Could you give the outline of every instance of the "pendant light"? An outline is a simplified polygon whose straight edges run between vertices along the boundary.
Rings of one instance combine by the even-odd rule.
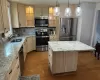
[[[79,1],[79,3],[77,7],[75,12],[77,17],[81,16],[82,11],[80,5],[80,0]]]
[[[54,16],[59,16],[60,14],[60,9],[58,1],[56,1],[56,7],[54,9]]]
[[[69,6],[69,0],[68,1],[68,6],[65,10],[65,15],[66,17],[70,17],[71,15],[71,10]]]

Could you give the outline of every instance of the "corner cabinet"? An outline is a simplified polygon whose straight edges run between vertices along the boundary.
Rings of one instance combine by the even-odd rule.
[[[7,0],[0,0],[0,30],[1,32],[5,32],[9,31],[10,27],[9,22],[8,12],[8,8],[10,5]]]

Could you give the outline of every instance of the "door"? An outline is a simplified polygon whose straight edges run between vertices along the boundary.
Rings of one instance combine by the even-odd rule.
[[[26,20],[25,9],[25,5],[21,4],[18,4],[18,12],[19,24],[20,27],[26,27]]]
[[[5,32],[9,31],[10,28],[9,25],[8,13],[8,9],[9,5],[7,1],[8,0],[0,0],[1,1],[2,11],[3,15],[2,13],[3,24]]]
[[[43,14],[43,16],[48,16],[49,15],[49,11],[48,7],[44,7],[42,8],[43,12],[42,10]]]
[[[1,0],[0,1],[0,33],[3,33],[4,31],[3,22],[3,20],[2,17],[3,19],[2,15],[3,17],[2,11]]]
[[[35,7],[35,17],[40,17],[42,15],[41,12],[41,7]]]

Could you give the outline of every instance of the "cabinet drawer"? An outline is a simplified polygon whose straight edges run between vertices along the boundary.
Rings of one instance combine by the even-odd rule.
[[[11,80],[18,80],[19,73],[20,73],[19,63],[18,61],[14,69],[13,70]]]
[[[15,67],[15,65],[19,62],[19,58],[18,55],[17,55],[12,63],[12,64],[7,74],[7,79],[10,80],[11,80],[12,74],[13,76],[13,71]]]

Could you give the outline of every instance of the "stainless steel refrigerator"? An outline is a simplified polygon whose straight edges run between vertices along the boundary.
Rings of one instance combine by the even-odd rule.
[[[61,23],[60,28],[59,40],[62,41],[75,41],[76,39],[77,34],[77,30],[78,18],[60,18],[60,25]]]

